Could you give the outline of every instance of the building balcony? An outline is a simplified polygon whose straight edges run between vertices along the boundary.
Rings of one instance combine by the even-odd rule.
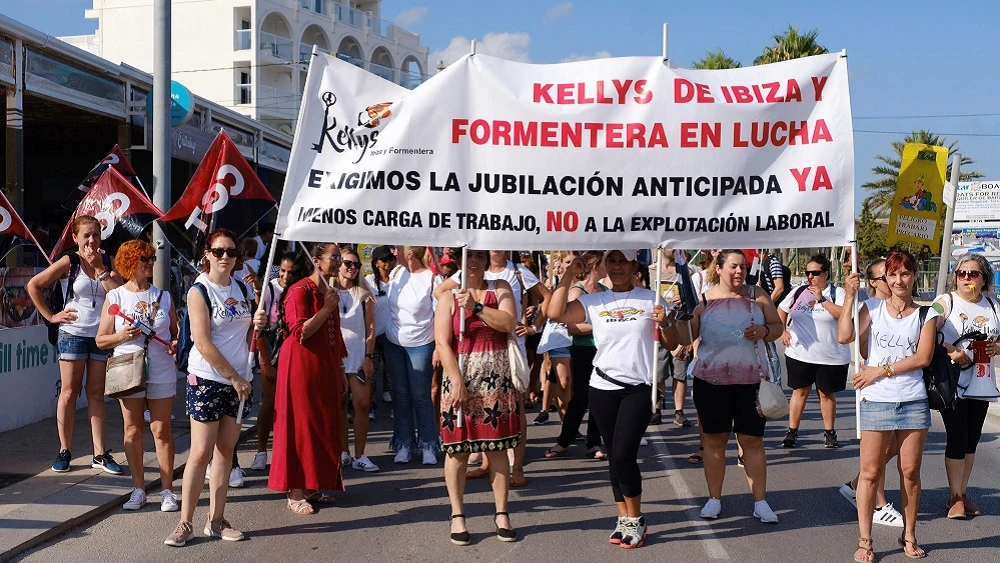
[[[297,115],[302,98],[301,94],[294,92],[266,86],[259,86],[257,89],[257,95],[256,106],[259,112],[263,112],[272,115],[287,117],[293,117]]]
[[[299,50],[299,62],[303,63],[308,65],[312,54],[312,50],[313,46],[308,44],[301,44]],[[324,53],[329,54],[329,51],[327,49],[319,48],[318,51]]]
[[[368,70],[372,73],[383,78],[384,79],[394,83],[394,69],[390,67],[371,62],[370,61]]]
[[[235,31],[235,39],[234,50],[240,51],[243,50],[250,50],[252,46],[252,30],[248,29],[241,29]]]
[[[423,83],[427,78],[427,76],[413,71],[401,71],[400,85],[408,89],[413,89]]]
[[[271,33],[261,31],[259,35],[259,48],[260,52],[279,59],[290,61],[294,60],[293,53],[293,43],[291,39],[280,37]]]

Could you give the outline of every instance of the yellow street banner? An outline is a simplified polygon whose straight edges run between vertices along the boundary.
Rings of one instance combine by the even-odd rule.
[[[940,239],[944,206],[942,193],[945,181],[948,153],[948,148],[916,143],[907,143],[904,148],[889,223],[886,242],[888,247],[900,242],[906,242],[930,245],[933,249],[936,242]]]

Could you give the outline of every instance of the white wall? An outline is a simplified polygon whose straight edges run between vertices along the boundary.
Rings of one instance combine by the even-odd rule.
[[[28,327],[0,329],[0,390],[0,433],[55,416],[59,380],[58,361],[55,347],[49,344],[46,325]],[[78,406],[85,404],[85,399],[81,399]],[[55,439],[55,428],[53,428],[53,439]]]

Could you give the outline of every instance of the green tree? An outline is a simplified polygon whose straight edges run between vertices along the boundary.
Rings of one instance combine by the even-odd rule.
[[[818,44],[817,40],[819,29],[814,29],[804,34],[800,34],[797,28],[789,24],[788,29],[782,34],[773,35],[774,45],[765,47],[763,53],[754,60],[754,65],[759,65],[791,60],[799,58],[829,53],[828,49]]]
[[[878,155],[874,157],[881,163],[872,168],[874,179],[862,184],[862,188],[873,192],[869,198],[871,202],[872,212],[875,217],[884,218],[888,217],[894,197],[900,169],[902,156],[904,148],[907,143],[920,143],[935,146],[947,147],[949,152],[949,159],[946,172],[946,179],[950,179],[952,155],[958,150],[957,141],[948,142],[946,138],[923,129],[914,131],[901,141],[893,141],[891,145],[893,152],[891,156]],[[975,162],[972,158],[962,155],[960,181],[971,181],[985,177],[980,171],[969,169]]]
[[[716,70],[741,68],[742,64],[738,61],[727,55],[721,50],[708,52],[704,57],[693,63],[692,68],[697,69]]]
[[[867,261],[887,254],[888,249],[885,245],[886,235],[886,227],[878,222],[872,211],[872,197],[863,200],[860,218],[856,223],[856,237],[860,256]]]

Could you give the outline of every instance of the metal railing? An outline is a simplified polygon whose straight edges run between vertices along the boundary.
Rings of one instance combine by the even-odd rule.
[[[284,59],[289,61],[293,60],[293,44],[291,39],[278,36],[274,34],[262,31],[259,35],[259,49],[261,53],[269,54],[274,57]]]
[[[392,22],[378,18],[370,17],[369,19],[370,29],[375,33],[380,36],[387,38],[393,37],[393,31],[396,26]]]
[[[290,114],[296,114],[302,98],[301,94],[272,87],[260,86],[258,90],[257,107]]]
[[[369,24],[370,18],[369,14],[339,3],[340,2],[333,2],[333,10],[337,21],[362,29],[366,29],[366,25]]]
[[[312,49],[313,45],[308,44],[300,45],[299,54],[299,62],[307,64],[310,62],[310,58],[312,53]],[[318,51],[329,54],[328,50],[319,47]]]
[[[235,31],[235,41],[234,50],[247,50],[251,49],[252,43],[252,30],[248,29],[241,29]]]
[[[360,68],[364,68],[365,64],[363,60],[341,54],[337,54],[338,58],[344,61],[354,65]]]
[[[401,71],[400,84],[402,86],[409,89],[414,89],[425,81],[427,77],[418,72],[412,71]]]
[[[301,0],[301,4],[302,8],[313,12],[327,16],[330,16],[333,10],[332,8],[333,0]]]
[[[391,82],[394,81],[394,68],[382,65],[370,61],[369,66],[369,71],[374,74],[383,78]]]

